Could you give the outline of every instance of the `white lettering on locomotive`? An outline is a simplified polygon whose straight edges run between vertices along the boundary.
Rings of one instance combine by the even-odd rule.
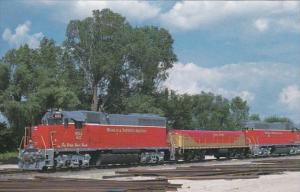
[[[146,129],[136,128],[106,128],[107,133],[108,132],[115,133],[146,133],[147,131]]]

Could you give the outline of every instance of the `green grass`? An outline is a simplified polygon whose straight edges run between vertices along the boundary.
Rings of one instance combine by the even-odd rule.
[[[12,152],[0,153],[0,162],[10,160],[8,159],[17,158],[18,157],[18,153],[19,152],[16,151]]]

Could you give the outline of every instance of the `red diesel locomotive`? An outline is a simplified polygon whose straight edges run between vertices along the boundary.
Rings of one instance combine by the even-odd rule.
[[[25,134],[20,145],[19,158],[19,168],[27,170],[42,170],[50,168],[85,167],[107,164],[153,163],[161,163],[167,160],[177,160],[182,159],[186,161],[204,159],[206,155],[213,155],[218,158],[221,157],[235,158],[251,156],[266,156],[274,154],[287,154],[296,153],[300,148],[300,135],[299,131],[289,130],[258,130],[226,131],[184,130],[166,130],[166,119],[157,115],[149,114],[130,114],[126,115],[114,114],[106,114],[101,112],[81,111],[49,111],[43,116],[41,125],[25,128]]]
[[[22,140],[22,144],[24,149],[20,151],[20,156],[19,167],[23,169],[33,170],[38,169],[73,167],[87,167],[91,165],[126,163],[136,162],[147,163],[158,163],[163,161],[165,154],[169,151],[169,147],[167,143],[166,119],[157,115],[133,114],[126,115],[112,114],[109,115],[101,112],[81,111],[52,111],[46,113],[42,119],[42,124],[25,129],[25,135]]]

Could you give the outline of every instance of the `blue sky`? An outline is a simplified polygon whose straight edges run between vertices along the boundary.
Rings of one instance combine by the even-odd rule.
[[[252,113],[260,113],[263,117],[272,115],[287,116],[296,122],[300,123],[300,3],[295,1],[240,2],[212,1],[214,2],[194,1],[183,2],[179,1],[121,1],[110,2],[102,1],[25,1],[1,0],[0,5],[0,56],[4,55],[7,50],[17,47],[27,42],[32,48],[37,47],[40,39],[44,36],[52,38],[59,44],[63,41],[67,24],[70,19],[81,19],[91,15],[92,9],[110,8],[126,17],[133,26],[156,25],[168,29],[174,38],[174,50],[178,57],[178,61],[169,72],[169,78],[163,85],[182,93],[194,94],[203,91],[210,91],[231,98],[239,95],[250,103]]]

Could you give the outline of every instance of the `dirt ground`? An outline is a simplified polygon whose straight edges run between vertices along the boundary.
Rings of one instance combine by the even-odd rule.
[[[258,179],[254,179],[222,180],[207,180],[201,181],[179,180],[170,180],[171,183],[176,184],[183,184],[182,188],[177,190],[180,192],[239,192],[300,192],[300,172],[287,172],[281,175],[272,175],[262,176]]]
[[[257,179],[248,179],[226,180],[169,180],[170,183],[179,184],[183,184],[182,188],[177,191],[183,192],[199,192],[203,191],[208,192],[256,192],[300,192],[300,172],[285,172],[281,174],[271,175],[265,175],[261,176]],[[110,168],[106,169],[93,169],[77,171],[69,171],[49,173],[22,173],[6,175],[0,175],[0,178],[19,179],[29,179],[35,176],[64,177],[62,178],[77,178],[100,179],[104,176],[108,176],[115,175],[115,171],[125,171],[129,168]],[[209,158],[210,159],[204,162],[183,164],[171,164],[155,166],[146,166],[130,167],[130,169],[172,169],[178,167],[197,165],[219,165],[228,164],[232,165],[237,164],[249,164],[254,159],[218,161]],[[133,180],[154,179],[154,177],[120,177],[115,180]],[[284,157],[270,158],[273,159],[299,159],[300,162],[300,156],[293,156],[291,157]],[[7,168],[16,168],[16,165],[0,165],[0,169]]]

